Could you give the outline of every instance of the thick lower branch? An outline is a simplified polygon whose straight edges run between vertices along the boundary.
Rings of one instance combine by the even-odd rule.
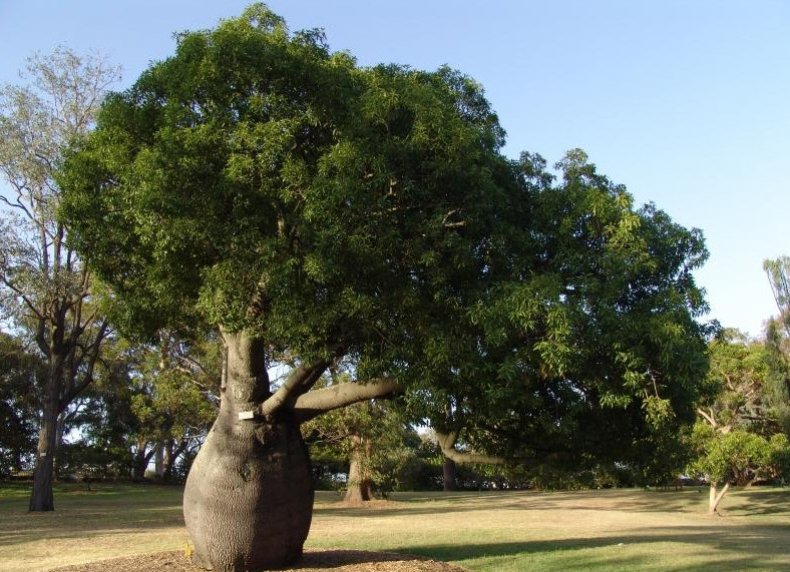
[[[455,448],[455,444],[459,435],[459,431],[455,430],[448,433],[435,432],[438,445],[440,446],[443,455],[447,458],[459,464],[479,464],[502,465],[506,464],[510,461],[503,457],[489,455],[471,452],[463,452],[459,451]]]
[[[309,420],[323,413],[369,399],[389,397],[399,390],[399,384],[394,380],[385,378],[364,383],[344,383],[313,391],[300,396],[296,401],[294,408],[297,420],[301,423]]]
[[[268,398],[261,404],[260,411],[262,415],[269,416],[286,404],[295,402],[298,395],[304,392],[302,390],[305,386],[309,389],[320,377],[329,365],[329,362],[321,361],[316,364],[309,367],[303,364],[294,369],[283,384]]]

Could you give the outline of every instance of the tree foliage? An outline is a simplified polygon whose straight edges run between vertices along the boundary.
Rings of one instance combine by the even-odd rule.
[[[432,389],[428,410],[417,408],[441,431],[466,427],[465,440],[474,448],[533,463],[564,463],[573,467],[608,460],[635,465],[651,463],[659,443],[669,445],[682,425],[693,422],[695,404],[706,369],[705,339],[710,330],[696,321],[707,308],[691,274],[707,257],[700,231],[683,229],[651,204],[636,210],[626,189],[599,174],[578,149],[557,165],[563,178],[556,183],[540,157],[525,154],[518,165],[523,197],[507,211],[513,219],[500,222],[495,237],[498,247],[486,265],[475,300],[467,306],[466,322],[438,323],[432,332],[428,350],[434,353],[422,375],[434,380],[439,370],[449,381],[443,390]]]
[[[38,414],[42,389],[42,382],[45,376],[44,365],[36,354],[31,352],[16,338],[0,331],[0,475],[27,470],[31,467],[31,462],[35,452]]]
[[[370,401],[335,410],[303,424],[301,428],[310,449],[313,462],[329,462],[348,475],[346,483],[346,498],[352,502],[372,500],[374,490],[384,493],[401,488],[404,484],[414,482],[410,472],[416,470],[417,459],[422,442],[414,430],[407,424],[402,412],[391,404],[381,401]],[[336,383],[349,383],[350,379],[340,375]]]
[[[779,322],[785,329],[788,334],[790,334],[790,257],[786,256],[781,256],[775,259],[766,259],[763,264],[779,313]]]
[[[690,442],[696,456],[690,467],[691,471],[708,479],[711,485],[711,501],[708,512],[715,512],[729,485],[744,486],[760,479],[773,480],[787,474],[790,449],[784,421],[790,398],[787,390],[790,370],[771,337],[761,342],[749,340],[737,331],[726,330],[710,343],[710,370],[707,380],[708,392],[697,411],[699,416]],[[724,487],[720,493],[716,493],[717,487]],[[775,329],[769,328],[769,333],[776,333]]]

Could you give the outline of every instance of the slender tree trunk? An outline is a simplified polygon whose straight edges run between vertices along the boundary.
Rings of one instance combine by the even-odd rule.
[[[132,456],[131,478],[133,481],[137,481],[142,478],[144,469],[144,452],[138,449]]]
[[[191,467],[184,493],[184,518],[194,548],[193,561],[204,568],[233,572],[284,567],[298,559],[309,530],[312,515],[313,491],[309,459],[291,408],[281,408],[269,418],[253,417],[252,413],[269,394],[263,343],[245,333],[233,334],[223,332],[226,354],[226,368],[221,390],[222,399],[218,417]]]
[[[372,482],[365,469],[364,455],[365,447],[363,440],[360,436],[352,435],[352,441],[353,443],[349,469],[347,489],[344,500],[350,503],[360,503],[372,500]]]
[[[56,450],[59,409],[58,372],[51,372],[44,399],[33,480],[33,487],[28,511],[54,511],[53,483],[54,470],[54,459]]]
[[[160,481],[164,480],[165,469],[164,464],[165,450],[165,446],[164,442],[160,442],[156,444],[156,449],[154,455],[155,472],[156,478]]]
[[[61,454],[66,423],[67,413],[65,410],[58,415],[56,427],[56,434],[53,459],[53,474],[55,478],[60,479],[61,477]]]
[[[137,440],[135,452],[132,459],[132,480],[140,480],[145,478],[145,473],[148,467],[148,465],[155,451],[154,448],[147,452],[146,450],[148,443],[145,439],[141,438]]]
[[[711,483],[710,487],[709,496],[709,505],[708,514],[713,515],[717,513],[718,506],[728,490],[730,485],[728,481],[721,490],[722,491],[717,491],[717,487],[715,483]]]
[[[458,490],[456,468],[456,463],[451,459],[447,457],[443,457],[443,491],[454,491]]]
[[[180,455],[187,449],[188,444],[188,440],[182,440],[177,447],[173,439],[167,441],[164,458],[164,467],[163,478],[165,482],[172,482],[175,464]]]

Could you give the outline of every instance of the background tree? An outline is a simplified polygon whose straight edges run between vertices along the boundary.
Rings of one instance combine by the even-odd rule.
[[[694,422],[694,406],[706,368],[705,339],[710,329],[695,321],[707,308],[691,274],[708,256],[700,232],[683,228],[651,204],[635,211],[626,189],[598,173],[582,151],[574,150],[557,166],[562,178],[557,183],[539,156],[524,154],[518,166],[523,188],[521,200],[509,205],[510,217],[493,238],[498,245],[480,282],[477,301],[467,305],[470,319],[465,323],[455,318],[448,325],[438,322],[430,338],[431,359],[422,374],[427,380],[443,374],[448,390],[429,401],[429,409],[418,410],[445,439],[440,439],[446,456],[462,462],[472,450],[494,462],[508,461],[537,466],[553,465],[565,471],[591,469],[602,463],[623,463],[652,482],[666,478],[685,464],[679,455],[665,455],[662,460],[674,459],[673,467],[655,465],[655,450],[669,451],[682,428]],[[452,444],[460,437],[468,449],[458,456]],[[465,356],[462,365],[452,356]]]
[[[96,112],[107,88],[118,79],[118,70],[96,56],[80,56],[64,48],[59,48],[50,55],[31,57],[23,77],[28,83],[22,86],[4,86],[0,92],[0,172],[6,185],[0,195],[0,200],[5,206],[0,223],[0,303],[12,314],[16,327],[25,330],[36,343],[47,366],[41,410],[33,489],[30,504],[30,511],[53,511],[52,478],[58,442],[58,419],[72,400],[90,383],[102,341],[107,335],[107,325],[90,302],[90,274],[67,241],[69,227],[55,217],[60,201],[60,189],[54,179],[65,149],[92,129]]]
[[[215,416],[219,398],[219,383],[221,372],[220,346],[216,338],[189,343],[177,337],[161,332],[159,346],[132,348],[131,383],[133,390],[130,409],[135,418],[133,475],[143,478],[150,461],[155,460],[155,475],[164,481],[171,480],[176,462],[185,453],[202,443]]]
[[[98,275],[112,287],[117,321],[126,330],[148,335],[164,327],[178,331],[210,326],[220,333],[225,349],[220,412],[190,472],[185,491],[185,518],[199,564],[225,569],[279,567],[299,556],[311,521],[312,481],[299,424],[338,408],[401,391],[407,403],[432,407],[432,390],[461,400],[467,424],[514,436],[501,451],[522,456],[570,447],[572,435],[582,438],[583,450],[604,454],[611,439],[621,447],[635,433],[693,415],[689,399],[704,368],[703,330],[694,320],[704,305],[690,273],[706,256],[699,232],[684,230],[651,206],[636,213],[625,190],[608,182],[576,151],[563,163],[564,183],[554,186],[541,161],[529,155],[517,164],[500,155],[504,135],[478,84],[454,70],[424,72],[396,66],[358,67],[350,55],[330,53],[319,31],[288,32],[283,21],[260,4],[211,31],[182,34],[174,56],[147,69],[131,89],[106,100],[95,132],[68,161],[61,180],[68,192],[62,215],[76,228],[72,238]],[[353,381],[321,388],[315,386],[330,366],[353,372]],[[267,368],[276,362],[290,371],[277,383],[269,379]]]
[[[374,489],[385,492],[393,490],[405,480],[406,471],[415,469],[420,439],[416,432],[408,426],[401,412],[386,402],[370,401],[332,411],[302,425],[301,429],[310,447],[313,460],[327,457],[340,460],[347,474],[345,501],[351,503],[370,501],[374,498]],[[349,383],[349,379],[337,376],[335,383]]]
[[[0,474],[18,473],[29,469],[35,450],[39,404],[45,371],[40,358],[25,347],[19,339],[0,331]]]
[[[160,344],[132,344],[122,339],[113,340],[105,346],[95,382],[83,394],[87,404],[73,420],[78,437],[67,445],[64,452],[66,474],[98,478],[123,476],[138,479],[145,478],[149,465],[154,462],[155,477],[165,481],[174,480],[174,470],[186,461],[203,440],[214,417],[219,390],[220,363],[218,341],[206,339],[191,343],[163,334]]]
[[[790,257],[786,256],[781,256],[775,259],[766,259],[763,264],[779,313],[778,321],[785,329],[788,334],[790,334]]]
[[[784,362],[777,359],[770,346],[763,342],[751,341],[737,331],[726,330],[710,344],[711,365],[708,381],[710,387],[709,396],[697,410],[699,417],[691,441],[697,456],[690,470],[706,477],[710,483],[709,513],[713,515],[732,484],[746,486],[759,479],[773,479],[781,476],[787,468],[788,440],[780,420],[789,400],[786,389],[790,371]]]

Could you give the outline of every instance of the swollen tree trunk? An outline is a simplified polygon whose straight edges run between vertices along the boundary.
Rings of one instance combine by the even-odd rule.
[[[457,484],[456,465],[455,461],[447,457],[443,457],[443,491],[456,491],[458,488]]]
[[[204,568],[225,571],[250,571],[284,567],[299,558],[311,523],[313,499],[311,471],[308,455],[291,408],[281,408],[269,416],[253,415],[270,392],[262,342],[245,333],[233,334],[223,332],[227,362],[221,392],[221,404],[218,417],[192,465],[184,492],[184,519],[194,547],[193,561]]]
[[[349,503],[358,503],[369,501],[373,498],[372,493],[372,481],[366,472],[364,458],[365,444],[360,436],[356,435],[352,435],[352,441],[353,443],[349,469],[347,489],[344,500]]]

